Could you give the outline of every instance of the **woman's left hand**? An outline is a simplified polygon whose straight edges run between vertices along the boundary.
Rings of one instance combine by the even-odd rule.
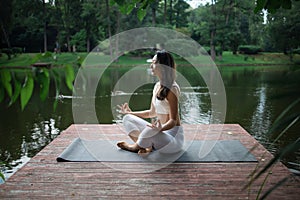
[[[156,129],[157,131],[161,131],[162,127],[160,120],[156,120],[156,121],[151,124],[152,125],[146,125],[149,127],[153,129]]]

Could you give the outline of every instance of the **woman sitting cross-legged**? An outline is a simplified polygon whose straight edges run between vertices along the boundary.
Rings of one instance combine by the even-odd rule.
[[[153,75],[157,76],[159,80],[154,86],[151,104],[149,110],[139,111],[132,111],[129,107],[127,102],[119,106],[121,114],[125,114],[123,119],[123,123],[126,131],[134,143],[129,145],[127,142],[118,142],[117,146],[125,150],[138,153],[139,155],[144,156],[148,155],[153,149],[158,150],[163,153],[175,153],[180,151],[183,145],[184,141],[183,129],[181,125],[178,110],[178,100],[180,93],[180,89],[178,85],[175,81],[175,63],[171,54],[165,51],[158,51],[152,60],[152,64],[150,66]],[[141,118],[158,118],[152,124]]]

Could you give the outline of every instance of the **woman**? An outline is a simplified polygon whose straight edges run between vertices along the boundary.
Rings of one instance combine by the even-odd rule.
[[[129,107],[127,103],[119,106],[121,113],[126,114],[123,119],[123,123],[126,131],[131,139],[134,141],[134,144],[129,144],[125,142],[121,142],[117,143],[117,146],[125,150],[137,153],[142,156],[148,155],[153,149],[158,150],[163,153],[175,153],[181,150],[184,141],[183,130],[180,121],[178,110],[178,98],[180,94],[180,89],[175,80],[175,65],[174,60],[170,53],[163,51],[158,51],[152,60],[152,64],[150,66],[153,75],[157,76],[159,80],[154,87],[150,110],[138,111],[133,112]],[[154,118],[154,117],[158,118],[155,122],[151,124],[141,118]]]

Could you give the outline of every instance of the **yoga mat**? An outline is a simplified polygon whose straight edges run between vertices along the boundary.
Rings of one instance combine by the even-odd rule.
[[[186,141],[183,148],[184,150],[174,154],[165,154],[158,151],[153,151],[146,157],[142,157],[135,153],[122,150],[115,145],[119,141],[97,140],[92,141],[84,140],[80,138],[76,138],[57,158],[57,162],[94,162],[98,161],[103,162],[257,162],[256,158],[237,140],[210,140],[202,141],[198,140],[192,141]]]

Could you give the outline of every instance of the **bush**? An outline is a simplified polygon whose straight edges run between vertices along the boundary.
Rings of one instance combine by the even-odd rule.
[[[217,57],[218,56],[222,55],[223,52],[221,47],[220,46],[216,46],[215,49]],[[210,55],[211,55],[210,48],[211,47],[206,46],[202,46],[203,49]],[[203,54],[207,54],[205,52],[201,52]]]
[[[13,53],[11,49],[9,48],[3,48],[1,51],[1,53],[3,53],[7,55],[8,59],[9,60],[10,60]]]
[[[292,52],[294,54],[300,54],[300,48],[296,49],[293,49]]]
[[[79,52],[86,52],[86,31],[84,30],[82,30],[76,33],[72,36],[71,35],[71,39],[70,43],[73,47],[74,44],[76,47],[76,51]]]
[[[18,47],[14,47],[13,46],[12,51],[14,55],[21,54],[22,52],[22,48]]]
[[[249,55],[253,54],[257,54],[262,51],[260,47],[259,46],[251,45],[240,45],[238,48],[239,53],[244,54],[249,54]]]
[[[16,54],[21,54],[22,52],[22,48],[16,47],[12,47],[14,48],[3,48],[0,52],[1,53],[3,53],[7,55],[8,59],[9,61],[13,55],[15,57],[18,55]]]

